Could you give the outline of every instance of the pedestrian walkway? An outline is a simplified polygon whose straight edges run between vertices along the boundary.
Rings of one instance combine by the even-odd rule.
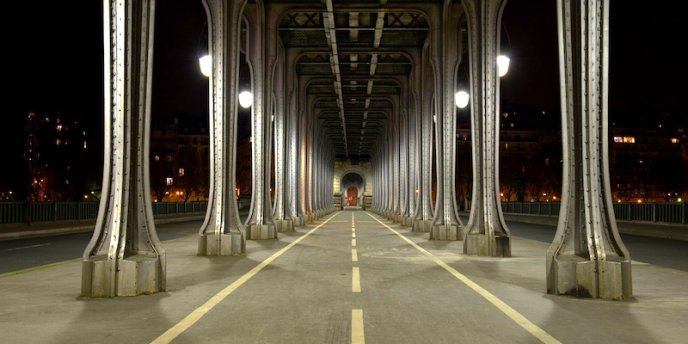
[[[3,342],[44,343],[168,343],[534,343],[540,341],[550,343],[682,343],[688,336],[688,329],[683,324],[688,315],[688,273],[647,264],[634,264],[633,275],[635,300],[618,302],[545,295],[545,253],[548,243],[512,237],[512,258],[469,257],[462,254],[462,242],[429,241],[426,233],[415,233],[364,211],[343,211],[291,234],[280,234],[280,240],[248,241],[246,257],[196,257],[197,236],[193,235],[163,242],[167,257],[167,291],[153,295],[107,299],[80,299],[81,265],[79,259],[22,274],[0,275],[0,330]]]

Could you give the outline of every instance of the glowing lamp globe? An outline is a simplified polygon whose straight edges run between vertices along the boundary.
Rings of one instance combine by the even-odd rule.
[[[462,109],[466,107],[468,105],[469,101],[469,94],[464,91],[460,91],[455,94],[455,103],[457,107]]]
[[[253,102],[253,97],[251,92],[247,91],[244,91],[239,94],[239,105],[243,108],[248,108],[252,106]]]
[[[510,60],[507,56],[503,55],[501,55],[497,57],[497,66],[499,78],[505,76],[508,72],[509,68]]]
[[[200,58],[199,59],[199,63],[201,72],[204,76],[208,77],[211,75],[212,69],[212,60],[211,56],[207,55],[205,55]]]

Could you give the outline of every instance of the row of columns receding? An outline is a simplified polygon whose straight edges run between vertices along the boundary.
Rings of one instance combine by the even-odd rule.
[[[373,210],[416,231],[427,232],[432,240],[463,240],[464,253],[469,255],[510,257],[510,234],[503,217],[498,195],[499,81],[496,70],[501,14],[507,0],[465,0],[460,3],[426,4],[423,9],[431,26],[425,46],[412,55],[414,68],[409,76],[401,79],[401,94],[397,96],[371,158]],[[279,231],[289,231],[333,211],[333,182],[336,155],[324,130],[322,120],[313,115],[314,99],[304,94],[305,79],[295,74],[296,53],[278,44],[277,27],[280,11],[271,11],[261,0],[247,5],[247,0],[203,0],[207,12],[212,70],[210,78],[210,188],[208,210],[199,234],[198,255],[244,255],[246,239],[275,239]],[[555,238],[547,252],[547,292],[611,299],[632,297],[630,257],[618,234],[611,205],[607,152],[608,0],[558,0],[558,12],[564,167],[561,214]],[[153,32],[155,1],[111,0],[105,2],[104,32],[108,33],[105,44],[105,158],[102,200],[93,237],[83,255],[82,295],[92,297],[128,296],[165,291],[166,255],[156,234],[151,211],[148,168]],[[461,62],[460,44],[468,45],[471,93],[473,173],[472,208],[465,226],[458,217],[454,187],[456,68]],[[254,101],[252,109],[253,197],[247,223],[240,222],[234,190],[235,183],[239,55],[242,49],[250,65]],[[457,42],[460,17],[465,16],[468,27],[468,42]],[[432,157],[436,157],[436,199],[431,202]],[[270,199],[272,153],[275,161],[275,202]],[[248,27],[245,46],[241,44],[242,24]]]

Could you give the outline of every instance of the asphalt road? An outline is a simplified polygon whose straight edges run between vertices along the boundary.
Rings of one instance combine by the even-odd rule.
[[[72,259],[80,258],[91,237],[91,233],[82,233],[60,236],[17,240],[0,242],[0,274],[33,268]],[[636,261],[684,271],[688,271],[688,242],[684,241],[626,235],[622,235],[622,240],[630,251],[632,259]],[[531,224],[516,222],[508,222],[512,235],[544,242],[551,242],[554,236],[555,226]],[[155,226],[162,242],[188,235],[196,234],[201,225],[201,221],[174,223]]]
[[[685,271],[688,271],[688,242],[684,241],[622,234],[621,237],[623,242],[631,254],[631,260]],[[512,235],[549,243],[553,240],[555,232],[555,226],[533,224],[517,222],[507,222]]]
[[[72,259],[80,258],[92,236],[91,232],[66,235],[6,241],[0,242],[0,274],[21,270]],[[156,226],[157,233],[161,241],[169,240],[197,233],[202,223],[201,221],[191,221],[165,224]]]

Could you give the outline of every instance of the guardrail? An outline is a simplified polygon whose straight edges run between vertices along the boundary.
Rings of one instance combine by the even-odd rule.
[[[36,202],[28,204],[24,202],[0,202],[0,224],[26,223],[29,218],[31,222],[43,222],[72,221],[96,219],[98,212],[99,202]],[[198,213],[204,213],[207,208],[207,202],[171,203],[162,202],[152,203],[153,216],[158,216]]]
[[[616,219],[626,221],[636,221],[661,222],[679,224],[688,224],[688,203],[628,203],[614,203],[613,206]],[[551,215],[558,216],[560,208],[560,203],[550,202],[505,202],[501,204],[503,213],[538,215]]]

